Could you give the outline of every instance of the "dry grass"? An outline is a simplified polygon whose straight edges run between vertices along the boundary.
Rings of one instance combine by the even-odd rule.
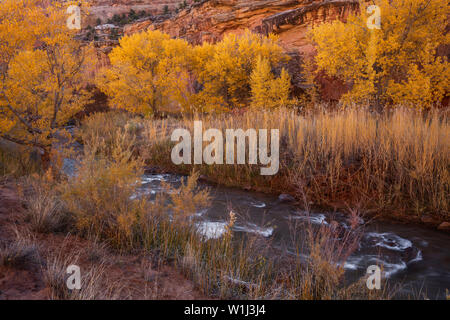
[[[81,270],[81,288],[69,290],[66,283],[69,276],[67,272],[67,267],[71,265],[77,265],[79,257],[69,254],[64,254],[62,251],[48,258],[46,265],[43,271],[44,280],[47,286],[50,290],[49,298],[53,300],[94,300],[105,299],[110,300],[119,298],[120,288],[117,287],[117,284],[107,283],[104,278],[105,266],[102,262],[93,265],[87,270]]]
[[[26,219],[30,224],[31,231],[42,233],[46,233],[64,231],[71,223],[71,219],[66,210],[61,200],[57,191],[57,183],[53,179],[49,171],[45,174],[40,176],[36,175],[29,176],[21,180],[21,185],[26,187],[26,191],[22,188],[19,190],[26,206]]]
[[[342,264],[357,246],[361,232],[357,223],[359,212],[373,211],[390,213],[396,211],[419,216],[424,213],[431,213],[442,219],[449,219],[448,195],[449,191],[448,159],[449,155],[449,127],[446,115],[434,113],[424,116],[409,110],[399,109],[389,114],[381,115],[354,109],[310,115],[300,115],[292,111],[282,109],[275,111],[253,111],[231,117],[227,115],[201,116],[185,119],[145,120],[122,114],[97,114],[86,122],[82,129],[82,136],[89,152],[85,155],[78,178],[67,184],[71,206],[80,222],[88,212],[93,220],[87,220],[93,235],[123,248],[146,248],[158,254],[161,261],[172,261],[207,294],[222,298],[331,299],[348,298],[382,298],[390,296],[388,292],[374,294],[366,289],[363,280],[350,285],[344,285],[344,270]],[[190,218],[200,207],[208,204],[208,192],[196,190],[196,182],[200,173],[222,184],[245,187],[256,186],[263,191],[295,194],[308,210],[311,204],[346,208],[352,217],[352,230],[326,226],[317,229],[312,226],[301,228],[308,231],[300,237],[295,230],[291,246],[298,249],[293,255],[274,250],[267,240],[247,235],[234,240],[231,232],[219,239],[204,240],[198,233]],[[273,177],[259,176],[259,167],[247,165],[175,166],[170,161],[171,148],[170,135],[174,128],[184,127],[193,130],[193,119],[202,119],[204,128],[280,129],[280,173]],[[131,195],[142,172],[138,168],[142,163],[137,163],[139,156],[145,158],[146,163],[183,173],[196,172],[178,190],[166,185],[167,193],[159,194],[154,202],[132,199]],[[230,230],[234,221],[230,216]]]
[[[133,240],[131,235],[139,214],[146,206],[146,202],[133,201],[132,196],[143,172],[141,160],[133,156],[132,146],[134,142],[129,140],[126,134],[117,134],[109,147],[107,142],[97,136],[93,136],[91,141],[85,144],[84,152],[76,176],[60,183],[61,196],[67,208],[72,214],[75,221],[75,226],[79,233],[88,237],[109,242],[114,246],[125,246],[126,241],[130,247]],[[111,148],[109,153],[105,156],[106,149]]]
[[[178,189],[165,184],[165,191],[157,195],[155,201],[132,197],[142,172],[142,163],[133,154],[129,140],[124,141],[119,137],[128,136],[119,128],[117,133],[110,131],[116,142],[111,144],[110,154],[106,155],[103,140],[92,134],[90,140],[85,141],[85,153],[79,167],[77,176],[61,183],[62,197],[75,218],[75,228],[80,234],[105,242],[120,250],[144,250],[152,253],[160,263],[173,263],[206,294],[221,298],[315,299],[336,299],[341,297],[343,274],[338,262],[355,248],[346,241],[335,242],[336,232],[323,232],[322,237],[328,237],[324,243],[312,237],[310,247],[300,247],[300,237],[294,237],[298,243],[293,243],[300,251],[294,256],[273,249],[269,240],[253,235],[243,235],[235,238],[231,231],[235,221],[235,215],[231,213],[226,232],[222,238],[206,240],[198,231],[191,216],[209,204],[209,191],[204,189],[200,190],[197,186],[198,173],[194,172]],[[300,257],[309,251],[315,254],[310,263],[303,261]],[[58,295],[65,297],[64,292]],[[312,243],[318,243],[316,248]]]
[[[287,187],[299,192],[307,205],[321,185],[318,181],[333,182],[322,196],[329,200],[334,199],[331,191],[343,189],[341,169],[348,166],[339,164],[354,158],[354,162],[360,165],[374,154],[380,156],[379,146],[369,142],[365,144],[351,143],[351,139],[361,139],[359,131],[370,130],[371,121],[383,121],[375,118],[362,126],[346,122],[348,117],[357,123],[369,115],[353,111],[344,117],[340,114],[319,116],[315,118],[301,117],[289,111],[282,110],[270,113],[261,112],[237,116],[232,119],[222,116],[203,118],[208,127],[231,128],[281,128],[282,146],[282,170],[277,178],[260,177],[257,166],[200,166],[178,189],[165,184],[165,193],[158,194],[154,202],[133,197],[143,172],[142,155],[151,163],[172,166],[164,158],[170,155],[171,144],[167,140],[172,128],[179,126],[192,127],[192,119],[176,120],[144,121],[119,114],[120,126],[116,126],[116,120],[102,121],[109,116],[95,115],[82,130],[84,146],[76,176],[55,180],[50,176],[42,176],[38,182],[30,180],[31,190],[28,201],[30,220],[35,231],[52,231],[60,224],[58,214],[63,206],[70,216],[72,230],[96,242],[87,250],[87,260],[97,265],[82,273],[82,290],[68,290],[66,284],[68,264],[77,264],[79,256],[61,252],[48,258],[42,273],[54,299],[112,299],[118,297],[121,289],[105,282],[103,252],[105,243],[112,249],[129,252],[149,252],[161,263],[173,263],[206,294],[220,298],[263,299],[316,299],[385,298],[387,293],[375,294],[368,291],[363,281],[346,286],[342,264],[357,246],[361,230],[354,224],[352,230],[323,226],[318,229],[310,225],[293,229],[290,248],[296,248],[295,252],[273,248],[271,240],[247,234],[237,236],[231,231],[235,222],[235,214],[230,214],[227,231],[221,238],[207,240],[198,232],[192,216],[210,202],[208,190],[200,190],[196,184],[200,173],[215,177],[221,182],[231,182],[235,177],[237,185],[258,184],[272,191]],[[20,263],[30,256],[26,245],[1,250],[2,264]],[[433,148],[427,147],[438,170],[445,156],[435,148],[441,148],[444,142]],[[430,123],[440,135],[445,125]],[[346,128],[329,128],[330,124],[348,126],[349,133],[342,133]],[[380,173],[381,167],[359,168]],[[146,297],[157,297],[159,292],[147,292]],[[307,230],[306,234],[299,234],[300,230]],[[355,180],[356,186],[363,181]],[[358,134],[350,135],[355,129]],[[193,169],[185,166],[182,170]]]
[[[0,138],[0,176],[7,176],[18,177],[26,175],[37,172],[40,172],[41,163],[39,153],[38,155],[38,150],[33,150],[30,148],[23,146],[17,145],[11,142],[8,142]]]
[[[357,206],[364,211],[419,217],[424,214],[430,214],[441,220],[450,219],[449,196],[450,177],[448,168],[450,144],[450,128],[447,115],[443,112],[430,112],[427,116],[411,110],[399,108],[388,114],[374,114],[364,109],[350,109],[334,112],[322,112],[318,114],[300,115],[293,111],[282,109],[274,111],[250,111],[241,115],[196,116],[195,119],[203,120],[203,128],[280,129],[280,172],[273,177],[261,176],[257,165],[206,165],[194,166],[188,165],[174,166],[170,160],[171,149],[170,134],[174,128],[183,127],[193,130],[193,118],[178,120],[146,120],[139,136],[140,153],[149,165],[155,165],[172,171],[187,174],[194,168],[200,173],[219,183],[231,186],[252,187],[260,191],[293,194],[303,203],[312,203],[316,206],[347,208]]]
[[[19,269],[26,269],[37,266],[41,263],[41,258],[39,252],[39,248],[37,244],[30,236],[24,235],[16,230],[15,231],[16,237],[14,240],[8,243],[3,243],[0,247],[0,266]]]
[[[312,204],[347,208],[355,222],[360,211],[374,210],[390,213],[395,210],[418,216],[424,213],[431,213],[443,219],[449,218],[448,205],[449,177],[448,173],[449,129],[447,117],[436,113],[425,116],[406,110],[398,110],[388,115],[371,114],[365,110],[351,110],[302,116],[288,110],[250,112],[232,117],[224,115],[195,117],[203,121],[204,128],[280,129],[281,149],[279,174],[273,177],[260,177],[258,166],[236,165],[195,166],[196,173],[177,190],[165,185],[167,193],[159,194],[154,202],[131,198],[142,171],[138,156],[144,157],[148,163],[183,173],[191,172],[193,166],[174,167],[170,159],[172,144],[169,140],[172,129],[182,127],[193,129],[193,119],[142,120],[115,113],[112,118],[119,117],[120,127],[102,113],[89,120],[81,130],[87,149],[77,177],[65,185],[65,200],[77,219],[78,231],[85,234],[88,225],[90,235],[114,244],[119,248],[135,249],[144,248],[156,253],[161,261],[172,261],[207,294],[222,298],[331,299],[364,298],[389,298],[389,292],[368,292],[363,279],[350,285],[345,284],[343,262],[357,247],[361,231],[356,223],[352,223],[352,230],[326,226],[317,229],[312,226],[306,226],[307,233],[300,237],[294,229],[291,247],[298,248],[294,254],[274,250],[269,241],[249,235],[234,240],[230,232],[222,238],[205,241],[197,232],[190,217],[200,207],[208,204],[208,192],[196,190],[196,181],[200,173],[226,185],[257,186],[263,191],[292,193],[308,208]],[[230,216],[229,230],[234,222]],[[300,238],[306,239],[306,246],[301,242]],[[98,131],[100,123],[106,124]]]
[[[293,237],[290,246],[298,249],[295,254],[272,248],[270,240],[252,235],[235,236],[231,231],[235,222],[235,216],[232,212],[224,236],[218,239],[205,240],[198,232],[190,217],[210,202],[207,190],[197,190],[198,174],[194,174],[176,190],[167,184],[165,193],[158,194],[155,202],[136,199],[130,200],[127,186],[120,185],[123,181],[95,180],[105,172],[93,171],[91,178],[102,188],[108,183],[106,190],[125,193],[126,197],[120,195],[109,199],[110,203],[97,200],[97,194],[70,192],[83,189],[79,183],[86,181],[88,187],[92,182],[85,179],[62,182],[65,199],[78,203],[97,201],[94,206],[85,207],[80,204],[73,213],[76,231],[92,239],[92,245],[86,248],[85,256],[91,267],[82,271],[82,290],[69,290],[66,285],[67,276],[66,267],[72,264],[78,264],[80,256],[72,253],[63,245],[58,254],[49,255],[43,271],[44,281],[50,289],[50,299],[116,299],[127,289],[107,282],[102,275],[105,271],[105,241],[121,251],[141,251],[152,252],[158,265],[169,262],[174,264],[206,294],[220,298],[261,299],[340,299],[350,297],[368,298],[370,294],[362,282],[348,286],[343,285],[344,276],[342,262],[352,253],[359,238],[359,229],[350,231],[339,228],[331,229],[322,225],[319,230],[310,225],[292,231]],[[145,293],[145,298],[158,297],[161,293],[153,290]],[[92,226],[87,233],[85,225],[78,220],[85,221],[87,213]],[[144,279],[149,269],[147,265],[142,267]],[[104,224],[98,224],[100,217],[108,219]],[[307,230],[306,236],[298,234],[298,230]],[[127,180],[130,186],[135,186],[135,181]],[[302,242],[301,238],[307,238],[306,247]],[[27,257],[27,253],[16,255]],[[129,210],[125,212],[124,202]],[[306,260],[302,259],[305,255],[310,257]],[[85,170],[81,164],[80,171]],[[113,212],[112,207],[118,208]]]

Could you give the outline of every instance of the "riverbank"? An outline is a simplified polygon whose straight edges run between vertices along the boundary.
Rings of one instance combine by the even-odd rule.
[[[374,212],[367,212],[364,216],[369,221],[375,221],[391,223],[401,225],[408,225],[412,227],[417,226],[426,228],[432,230],[436,230],[445,234],[450,234],[450,228],[447,220],[433,217],[429,215],[425,215],[421,217],[412,215],[403,214],[390,211],[376,213]],[[298,207],[299,209],[304,208],[303,202],[294,197],[295,193],[279,193],[275,191],[269,191],[257,187],[234,185],[223,185],[213,176],[207,176],[203,174],[199,176],[199,182],[203,183],[209,186],[218,187],[227,187],[236,188],[245,192],[251,192],[262,193],[273,197],[277,197],[283,203],[288,203]],[[310,203],[309,209],[316,212],[343,212],[351,216],[352,213],[348,211],[348,207],[346,203],[335,203],[332,205],[324,205],[320,206]],[[144,169],[145,174],[167,174],[187,176],[190,174],[185,170],[177,170],[172,167],[146,166]]]
[[[448,252],[441,250],[450,246],[450,237],[445,233],[414,224],[394,223],[390,221],[373,220],[367,217],[352,217],[340,212],[317,210],[307,212],[285,198],[257,192],[199,182],[199,187],[210,189],[211,203],[208,207],[197,212],[191,219],[199,231],[210,236],[220,237],[225,232],[230,209],[237,215],[233,230],[236,237],[249,234],[256,235],[265,239],[272,248],[282,248],[291,253],[298,251],[308,257],[307,243],[301,246],[303,240],[308,240],[308,230],[332,229],[336,227],[346,229],[355,224],[362,228],[355,231],[360,234],[357,247],[343,264],[347,283],[351,282],[365,274],[368,266],[375,264],[381,266],[391,288],[399,287],[397,298],[426,297],[433,299],[445,299],[445,290],[450,288],[450,267],[446,262],[449,256]],[[135,196],[155,199],[158,192],[164,192],[164,185],[178,186],[187,177],[173,174],[148,173],[143,175],[142,183]],[[275,250],[274,254],[282,256],[285,252]],[[298,239],[297,243],[293,243],[292,239]]]
[[[61,232],[41,233],[32,231],[32,224],[27,219],[27,211],[14,183],[10,181],[0,184],[0,300],[43,299],[165,299],[169,300],[180,299],[184,300],[209,299],[197,289],[194,283],[186,278],[179,270],[154,254],[144,251],[125,252],[121,253],[110,249],[106,244],[81,237],[69,232]],[[71,292],[65,288],[66,268],[72,264],[80,266],[82,279],[82,290]]]

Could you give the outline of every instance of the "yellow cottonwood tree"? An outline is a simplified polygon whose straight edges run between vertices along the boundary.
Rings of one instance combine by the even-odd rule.
[[[447,18],[450,12],[448,2],[440,0],[378,0],[373,2],[381,9],[381,29],[369,29],[366,24],[369,17],[363,5],[360,14],[351,14],[346,23],[337,21],[320,25],[311,31],[311,38],[316,45],[317,50],[316,63],[319,71],[325,71],[328,75],[338,77],[351,85],[351,90],[341,98],[346,102],[371,102],[380,107],[384,104],[406,104],[419,108],[427,108],[440,101],[449,91],[450,68],[447,58],[436,55],[438,46],[448,44],[450,35],[446,34]]]
[[[289,96],[291,84],[291,78],[287,72],[283,67],[280,77],[276,78],[273,74],[268,60],[259,56],[257,59],[256,65],[251,75],[250,84],[251,84],[252,102],[252,106],[258,108],[274,108],[282,106],[286,106],[289,102]]]
[[[251,96],[250,77],[258,56],[264,57],[273,68],[288,59],[277,42],[276,36],[265,37],[247,32],[243,36],[229,35],[216,44],[205,43],[201,46],[191,47],[185,40],[169,38],[170,36],[159,31],[146,31],[121,38],[119,47],[114,48],[110,54],[111,67],[104,70],[97,80],[99,88],[109,97],[110,101],[115,107],[146,115],[157,115],[161,113],[161,109],[176,104],[178,108],[186,112],[217,112],[248,105]]]
[[[80,42],[74,39],[75,31],[69,30],[66,25],[67,17],[65,6],[55,3],[44,7],[39,0],[3,0],[0,5],[0,137],[17,143],[41,148],[47,156],[51,149],[55,131],[80,109],[89,99],[89,94],[83,89],[84,83],[82,73],[86,62],[86,52],[89,48],[83,46]]]
[[[113,49],[109,56],[111,63],[111,67],[104,69],[97,81],[99,87],[109,98],[113,106],[148,116],[160,114],[161,108],[175,102],[183,109],[189,106],[191,94],[191,76],[189,72],[189,66],[191,47],[186,41],[179,39],[171,39],[170,36],[159,31],[146,31],[121,38],[119,46]]]
[[[283,62],[288,61],[289,57],[283,53],[282,49],[278,44],[277,36],[271,35],[267,37],[247,31],[242,35],[229,34],[225,36],[223,40],[213,45],[208,43],[199,46],[194,49],[194,70],[198,81],[202,89],[196,96],[198,109],[204,111],[221,111],[233,108],[246,106],[250,103],[251,97],[251,90],[250,79],[252,72],[256,65],[258,57],[263,57],[267,61],[271,68],[279,66]]]

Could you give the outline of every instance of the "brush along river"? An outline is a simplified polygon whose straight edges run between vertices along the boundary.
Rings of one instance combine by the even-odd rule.
[[[345,261],[346,279],[351,281],[365,275],[367,268],[371,265],[382,265],[383,277],[387,278],[390,286],[399,285],[400,289],[397,293],[397,297],[417,297],[419,292],[431,299],[444,299],[446,294],[446,290],[450,288],[450,238],[448,234],[418,226],[375,221],[366,225],[358,249]],[[232,230],[237,236],[241,233],[249,233],[269,239],[272,246],[294,251],[289,245],[293,228],[303,228],[307,225],[329,227],[338,224],[345,229],[349,226],[348,218],[340,213],[306,213],[293,204],[282,201],[277,197],[238,189],[209,185],[212,201],[210,206],[194,214],[192,218],[198,231],[205,239],[220,238],[224,233],[229,217],[230,207],[237,215],[237,220]],[[142,176],[142,183],[134,197],[147,197],[152,200],[158,192],[164,192],[163,181],[177,188],[184,177],[171,174],[151,174]],[[208,186],[200,183],[200,187]]]

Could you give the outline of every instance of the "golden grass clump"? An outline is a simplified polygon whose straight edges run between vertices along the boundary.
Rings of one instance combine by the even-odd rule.
[[[58,184],[50,170],[41,175],[34,174],[21,180],[21,187],[19,191],[24,200],[26,208],[26,219],[30,224],[31,231],[42,233],[46,233],[62,231],[71,225],[71,218],[66,210],[58,192]]]
[[[108,142],[98,136],[92,135],[89,140],[85,141],[84,154],[81,159],[75,176],[60,184],[61,190],[61,197],[67,208],[73,214],[76,228],[81,234],[112,242],[116,245],[132,244],[132,233],[141,210],[145,206],[145,202],[135,201],[132,197],[143,173],[141,161],[133,155],[132,146],[133,142],[128,140],[127,134],[115,134],[114,140],[111,141],[111,145],[107,147]],[[104,153],[109,148],[108,156]],[[124,133],[119,128],[118,132]]]
[[[105,264],[101,262],[91,266],[87,269],[81,269],[81,289],[69,289],[67,286],[67,281],[70,274],[67,273],[67,267],[71,265],[78,265],[79,256],[72,254],[64,255],[61,251],[48,258],[44,268],[42,270],[45,283],[49,289],[49,299],[54,300],[108,300],[119,299],[121,288],[114,283],[108,282],[105,278]]]
[[[36,241],[29,236],[21,233],[15,228],[15,239],[9,242],[0,243],[0,267],[14,268],[19,269],[28,269],[34,267],[39,266],[41,262],[41,257],[39,251],[39,247]]]

